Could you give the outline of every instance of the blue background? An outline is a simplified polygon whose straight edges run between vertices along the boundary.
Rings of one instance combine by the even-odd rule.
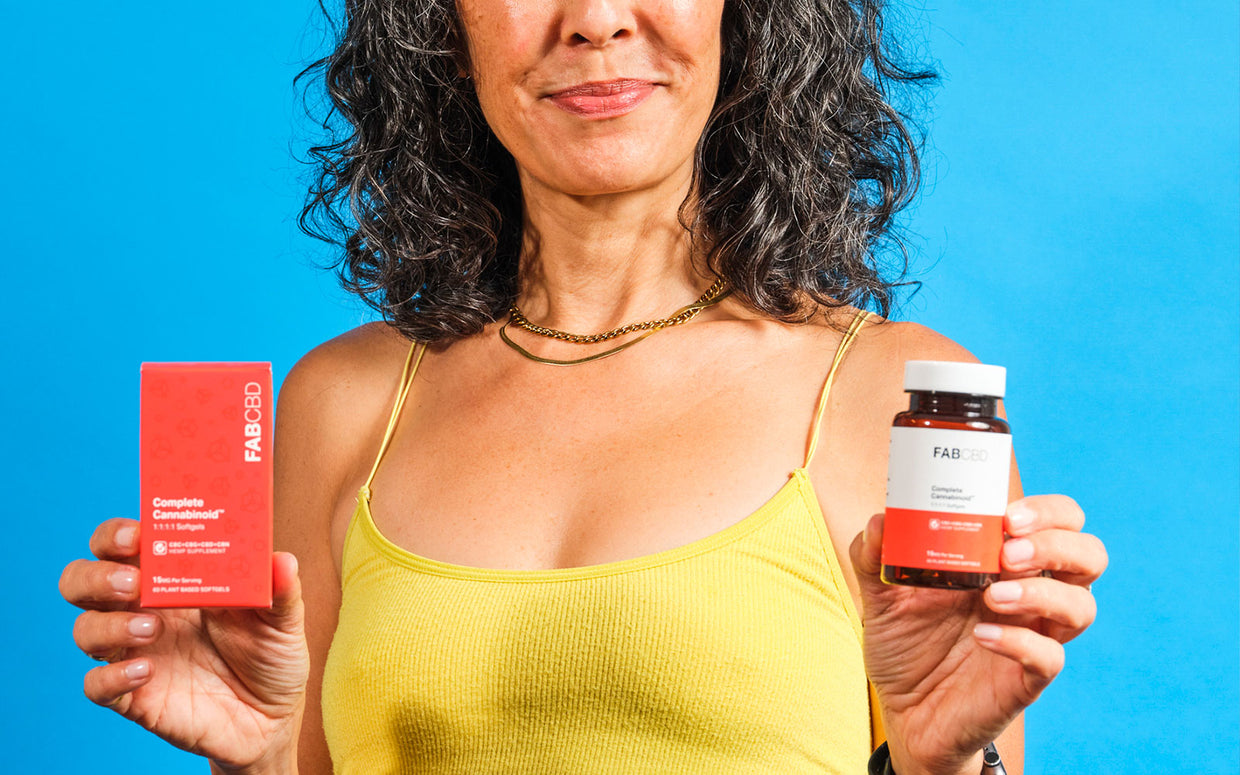
[[[1027,492],[1064,491],[1077,497],[1112,553],[1111,569],[1096,589],[1101,611],[1097,625],[1069,647],[1069,667],[1028,715],[1029,773],[1238,771],[1237,439],[1240,180],[1240,15],[1234,2],[946,3],[912,17],[945,77],[934,99],[926,192],[909,219],[922,289],[903,311],[1009,369],[1009,406]],[[1,453],[14,586],[5,642],[6,770],[14,772],[203,772],[206,766],[81,698],[81,675],[92,665],[70,642],[74,611],[57,596],[56,581],[65,561],[84,554],[90,529],[104,517],[136,514],[138,363],[143,360],[272,360],[278,381],[303,351],[368,317],[314,266],[330,255],[295,229],[305,171],[293,159],[310,136],[290,79],[323,43],[313,4],[286,0],[238,4],[88,3],[70,0],[52,5],[6,2],[4,143],[9,180],[0,193],[5,445]]]

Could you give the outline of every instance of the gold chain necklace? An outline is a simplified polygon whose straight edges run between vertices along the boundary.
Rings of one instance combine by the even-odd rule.
[[[703,310],[718,303],[732,293],[725,280],[721,278],[714,283],[698,300],[678,310],[666,318],[625,325],[603,333],[583,335],[570,333],[537,325],[530,322],[515,303],[510,308],[510,317],[498,331],[503,342],[523,356],[534,361],[551,365],[574,365],[602,359],[626,349],[665,328],[681,325],[693,319]],[[592,344],[608,341],[629,333],[644,332],[641,336],[603,352],[577,359],[553,359],[534,355],[511,339],[506,330],[510,324],[537,335],[576,344]]]

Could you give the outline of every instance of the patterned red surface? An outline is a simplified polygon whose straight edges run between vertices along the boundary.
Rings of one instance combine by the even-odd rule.
[[[141,457],[141,604],[145,607],[269,607],[271,602],[272,502],[272,422],[274,405],[270,363],[147,363],[142,365],[140,453]]]

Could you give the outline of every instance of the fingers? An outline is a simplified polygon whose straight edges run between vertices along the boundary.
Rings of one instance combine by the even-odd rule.
[[[133,614],[126,612],[107,612],[88,610],[79,616],[75,622],[73,632],[74,641],[83,652],[93,657],[110,661],[122,659],[126,649],[150,644],[157,639],[162,629],[160,618],[147,614]]]
[[[1020,573],[1039,571],[1053,571],[1055,577],[1072,584],[1089,585],[1103,573],[1108,563],[1106,548],[1096,536],[1080,532],[1085,522],[1084,514],[1073,499],[1061,495],[1044,495],[1024,498],[1009,505],[1004,527],[1011,538],[1005,542],[1002,554],[1002,566],[1005,571]]]
[[[1088,587],[1105,571],[1108,561],[1105,547],[1097,537],[1080,532],[1085,524],[1084,513],[1075,501],[1063,495],[1029,496],[1010,505],[1005,520],[1005,531],[1012,537],[1005,541],[1001,554],[1001,564],[1006,579],[990,586],[984,593],[984,602],[998,614],[1035,617],[1041,621],[1040,630],[1006,627],[1002,638],[1012,644],[1039,637],[1061,644],[1077,636],[1093,623],[1097,612],[1096,602]],[[1052,574],[1053,578],[1029,575],[1039,572]]]
[[[1008,534],[1014,536],[1025,536],[1037,531],[1055,528],[1079,532],[1084,526],[1085,516],[1078,504],[1070,497],[1062,495],[1039,495],[1026,497],[1011,503],[1008,507],[1005,519],[1005,529]]]
[[[1004,570],[1017,573],[1039,570],[1051,570],[1057,578],[1069,583],[1087,585],[1098,579],[1108,564],[1108,557],[1104,545],[1096,536],[1059,529],[1048,529],[1020,538],[1013,538],[1006,541],[1001,552],[1001,563]]]
[[[974,628],[973,635],[978,644],[990,651],[1018,662],[1022,666],[1025,676],[1024,685],[1028,695],[1021,700],[1025,704],[1031,703],[1040,693],[1062,670],[1065,658],[1064,646],[1056,640],[1023,627],[980,622]]]
[[[146,659],[135,659],[97,667],[87,672],[84,681],[84,694],[93,702],[102,706],[111,708],[124,715],[128,710],[131,700],[129,693],[147,683],[151,676],[151,662]]]
[[[110,610],[120,610],[128,607],[138,600],[139,592],[139,570],[131,565],[105,561],[74,560],[63,570],[59,585],[60,593],[70,603],[83,609]]]
[[[161,623],[155,616],[122,612],[137,601],[139,593],[139,572],[135,566],[139,550],[139,522],[120,518],[103,521],[91,536],[89,546],[97,561],[77,560],[67,564],[58,583],[61,594],[70,603],[87,610],[75,620],[73,635],[76,644],[87,654],[100,659],[121,659],[127,648],[150,644],[160,635]],[[150,681],[151,661],[139,658],[96,667],[86,673],[83,691],[91,701],[124,714],[130,702],[129,693]]]
[[[112,519],[101,523],[90,538],[90,550],[99,561],[76,560],[66,565],[59,582],[60,593],[70,603],[82,608],[113,610],[125,608],[137,600],[139,581],[136,559],[139,551],[138,522],[130,519]]]
[[[90,540],[90,550],[95,557],[102,560],[124,561],[136,558],[139,552],[139,543],[138,539],[139,525],[137,520],[117,518],[105,521],[96,529]]]
[[[1061,643],[1066,642],[1077,636],[1093,623],[1097,612],[1096,602],[1092,594],[1084,587],[1063,583],[1052,578],[1030,577],[997,582],[989,586],[984,593],[984,599],[987,606],[997,613],[1015,616],[1034,616],[1057,625],[1045,628],[1045,633]]]

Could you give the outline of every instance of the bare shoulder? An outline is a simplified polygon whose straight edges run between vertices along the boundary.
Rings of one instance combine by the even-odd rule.
[[[373,323],[358,327],[315,348],[300,359],[285,379],[279,393],[276,418],[277,533],[296,536],[298,530],[331,517],[343,491],[350,486],[358,468],[374,453],[397,387],[409,342],[385,324]]]
[[[879,319],[865,326],[859,334],[851,352],[841,367],[840,386],[842,395],[869,396],[872,400],[862,401],[861,405],[881,404],[883,411],[906,403],[903,387],[904,363],[910,360],[926,360],[976,362],[977,358],[958,343],[920,324]]]
[[[858,338],[857,347],[858,355],[872,366],[884,366],[894,368],[902,374],[904,362],[910,360],[934,360],[976,362],[977,358],[959,344],[925,326],[910,322],[900,322],[880,319],[864,328]]]
[[[368,402],[390,394],[387,389],[399,379],[399,364],[409,349],[409,342],[389,326],[382,323],[369,323],[338,336],[314,348],[298,361],[285,379],[280,392],[278,412],[293,414],[299,425],[307,423],[317,426],[328,423],[341,411],[353,416]],[[398,364],[394,374],[392,367],[393,363]]]

